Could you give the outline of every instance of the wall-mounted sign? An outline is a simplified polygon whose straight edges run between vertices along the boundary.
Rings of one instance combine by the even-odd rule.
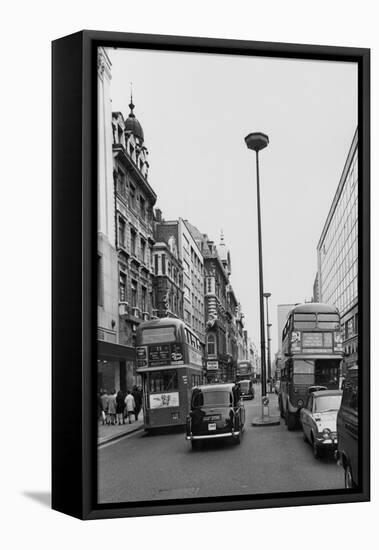
[[[218,370],[218,361],[207,361],[207,369],[208,371],[213,370]]]

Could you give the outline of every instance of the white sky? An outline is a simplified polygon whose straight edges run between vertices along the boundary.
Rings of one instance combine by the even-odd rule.
[[[269,314],[272,325],[272,352],[277,351],[277,304],[300,302],[311,297],[317,266],[316,247],[337,186],[357,123],[357,66],[353,63],[345,63],[233,56],[160,52],[109,48],[108,53],[112,63],[112,111],[121,111],[127,118],[131,81],[136,116],[143,126],[150,164],[149,181],[158,196],[157,206],[161,208],[165,219],[186,218],[218,244],[222,228],[231,254],[232,268],[231,282],[245,314],[245,328],[260,349],[255,153],[246,149],[244,138],[250,132],[261,131],[269,135],[270,144],[260,155],[260,171],[264,274],[265,290],[271,292]]]

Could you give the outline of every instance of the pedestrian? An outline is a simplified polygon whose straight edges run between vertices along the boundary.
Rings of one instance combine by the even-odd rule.
[[[107,424],[110,425],[115,425],[116,423],[116,398],[117,394],[115,388],[108,397],[108,403],[107,420]]]
[[[142,406],[142,396],[140,391],[138,387],[134,386],[133,388],[132,395],[134,399],[135,403],[135,412],[134,410],[135,415],[135,419],[136,421],[138,420],[138,416]]]
[[[125,409],[126,415],[124,415],[128,417],[129,424],[131,424],[131,416],[136,413],[135,412],[135,401],[133,396],[130,391],[127,391],[127,394],[125,398]]]
[[[102,389],[100,393],[101,411],[102,423],[103,425],[109,423],[107,422],[108,402],[108,394],[106,389]]]
[[[124,413],[125,405],[124,396],[121,390],[119,390],[116,397],[116,411],[117,423],[118,425],[125,424]]]

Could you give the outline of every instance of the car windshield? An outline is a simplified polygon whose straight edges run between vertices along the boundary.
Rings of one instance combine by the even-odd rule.
[[[338,411],[340,407],[342,395],[324,395],[322,396],[317,396],[315,399],[314,408],[314,412],[317,412]]]
[[[221,391],[217,391],[197,392],[193,394],[192,404],[193,408],[205,406],[230,406],[233,402],[233,398],[232,394],[228,391]]]
[[[249,382],[240,382],[240,387],[241,391],[248,391],[249,389]]]

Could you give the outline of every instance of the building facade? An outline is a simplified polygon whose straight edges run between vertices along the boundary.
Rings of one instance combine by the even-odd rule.
[[[179,256],[179,252],[176,239],[173,234],[169,235],[159,223],[155,222],[155,228],[154,237],[156,241],[153,247],[154,281],[154,308],[153,313],[158,317],[172,316],[184,320],[184,312],[183,308],[184,294],[183,271],[183,266]]]
[[[235,379],[238,356],[238,333],[237,322],[241,321],[238,309],[238,303],[229,279],[231,272],[231,265],[230,254],[226,247],[222,235],[219,247],[204,234],[187,221],[186,223],[202,254],[204,262],[204,289],[206,333],[205,338],[205,350],[204,357],[207,382],[222,381],[230,381]]]
[[[345,369],[357,364],[358,350],[358,132],[356,131],[344,166],[342,174],[317,247],[319,297],[321,302],[332,304],[338,308],[341,316],[345,357],[344,365]]]
[[[130,112],[126,120],[120,112],[112,113],[111,125],[113,137],[112,141],[113,161],[115,240],[117,255],[118,307],[119,343],[135,349],[136,330],[139,324],[153,317],[153,279],[154,275],[153,252],[154,241],[153,226],[153,208],[157,198],[148,181],[148,151],[145,144],[142,126],[135,116],[132,98],[129,106]],[[121,389],[130,389],[133,384],[141,382],[135,372],[135,360],[128,360]]]
[[[98,198],[97,243],[97,382],[98,390],[103,388],[109,391],[122,388],[126,377],[126,363],[134,358],[134,349],[129,346],[120,344],[119,333],[118,296],[118,261],[116,245],[115,202],[112,149],[112,129],[111,122],[112,118],[110,90],[111,82],[111,62],[104,48],[98,48],[97,76],[98,96],[98,180],[97,184]]]
[[[159,231],[160,240],[168,243],[173,238],[176,244],[178,252],[178,258],[182,267],[182,272],[183,280],[182,284],[183,294],[183,319],[195,332],[198,336],[202,344],[204,344],[205,333],[204,310],[204,270],[203,257],[197,244],[187,226],[187,222],[180,218],[176,220],[163,220],[161,210],[156,209],[155,213],[156,225],[156,231]]]

